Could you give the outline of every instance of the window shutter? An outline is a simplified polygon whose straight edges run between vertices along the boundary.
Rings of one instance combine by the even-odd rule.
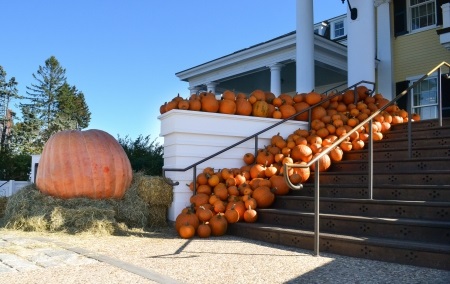
[[[404,80],[406,81],[397,82],[396,85],[396,96],[398,95],[409,87],[409,80]],[[402,96],[397,102],[398,107],[401,109],[403,109],[407,110],[407,95]]]
[[[442,109],[443,117],[450,117],[450,78],[447,78],[447,75],[442,75],[441,78],[441,84],[442,104]]]
[[[394,11],[394,32],[395,36],[398,36],[403,35],[408,33],[407,26],[407,9],[406,0],[395,0],[393,1]]]
[[[443,25],[443,15],[441,6],[443,5],[445,0],[436,0],[436,10],[437,14],[436,19],[436,25],[439,26]]]

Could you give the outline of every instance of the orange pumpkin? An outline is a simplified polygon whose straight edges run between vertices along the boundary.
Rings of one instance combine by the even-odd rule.
[[[301,144],[300,145],[296,145],[291,151],[291,156],[294,160],[295,161],[300,161],[309,162],[312,158],[312,150],[309,146]]]
[[[226,210],[224,214],[224,216],[228,223],[232,224],[238,222],[240,218],[240,214],[239,213],[235,208],[235,204],[231,204],[233,205],[227,209]]]
[[[243,157],[243,160],[246,165],[251,165],[255,162],[255,158],[254,154],[250,153],[246,153]]]
[[[208,238],[211,234],[211,229],[208,222],[202,224],[201,223],[197,229],[197,235],[201,238]]]
[[[305,111],[304,110],[308,108],[311,106],[307,103],[302,101],[301,102],[295,103],[294,106],[296,113],[298,113],[302,111],[304,112],[296,116],[295,119],[301,121],[308,121],[308,119],[309,115],[307,111]]]
[[[222,94],[222,99],[225,100],[230,100],[235,101],[236,97],[236,95],[233,91],[229,90],[225,90]]]
[[[200,111],[201,109],[201,101],[198,99],[190,99],[189,102],[189,110],[194,111]]]
[[[199,224],[199,220],[196,214],[189,208],[187,208],[187,210],[182,211],[176,218],[175,223],[175,227],[176,231],[179,231],[180,228],[187,223],[191,225],[196,229],[198,228]]]
[[[114,137],[103,131],[94,129],[85,131],[72,130],[62,131],[55,134],[47,141],[42,152],[36,177],[36,186],[44,194],[66,199],[77,197],[85,197],[95,199],[122,198],[132,181],[132,170],[130,162],[124,150]]]
[[[204,206],[200,206],[196,212],[197,218],[198,216],[199,221],[205,222],[209,221],[212,217],[213,216],[213,212],[209,209]]]
[[[265,186],[260,186],[256,188],[255,189],[252,194],[252,197],[256,200],[258,208],[267,208],[271,206],[275,200],[275,195],[269,187]]]
[[[310,106],[314,105],[318,103],[322,100],[322,96],[318,93],[314,92],[309,92],[305,97],[305,99],[306,103],[310,105]]]
[[[279,111],[281,112],[282,116],[281,118],[284,119],[288,118],[292,116],[296,113],[296,110],[292,104],[284,104],[279,107]]]
[[[258,117],[268,117],[269,109],[269,105],[267,102],[259,100],[260,101],[256,101],[252,106],[252,115]]]
[[[209,199],[209,195],[208,195],[204,193],[198,193],[196,194],[191,196],[190,199],[190,203],[192,203],[197,207],[202,205],[206,203],[208,203]]]
[[[290,192],[290,188],[289,187],[285,181],[283,176],[279,175],[273,175],[270,179],[272,187],[273,189],[274,187],[274,194],[277,195],[285,195],[289,193]]]
[[[234,100],[228,99],[224,99],[220,101],[219,106],[219,112],[225,114],[235,114],[236,112],[236,104]]]
[[[220,105],[219,101],[216,99],[214,95],[203,95],[201,101],[201,109],[202,111],[215,113],[218,112]]]
[[[324,154],[319,160],[319,172],[321,172],[325,171],[329,168],[331,164],[331,160],[329,156],[326,154]],[[311,170],[316,171],[315,165],[317,164],[315,163],[314,162],[311,166]],[[317,153],[316,155],[318,155]]]
[[[293,169],[293,173],[291,176],[295,174],[299,175],[300,179],[298,182],[298,183],[305,182],[309,179],[310,175],[310,167],[296,167],[294,168]],[[306,163],[304,162],[297,162],[296,164],[306,165]]]
[[[241,98],[236,100],[236,110],[235,114],[240,115],[250,116],[252,113],[252,104],[245,98]]]
[[[257,211],[255,210],[250,206],[245,212],[244,214],[244,218],[245,222],[247,222],[252,223],[257,221]]]
[[[224,215],[225,214],[218,214],[214,215],[210,220],[209,224],[211,228],[211,234],[214,236],[220,236],[225,234],[227,230],[228,224],[228,223]]]
[[[250,93],[250,97],[251,96],[255,97],[257,101],[265,101],[266,97],[266,93],[263,91],[259,89],[258,89],[254,90],[254,91]]]
[[[179,101],[178,102],[178,106],[177,108],[181,110],[188,110],[190,105],[190,104],[188,100],[181,100]]]
[[[178,232],[180,236],[181,237],[185,239],[189,239],[193,237],[195,234],[196,230],[193,226],[188,223],[184,224],[183,224],[178,231]]]

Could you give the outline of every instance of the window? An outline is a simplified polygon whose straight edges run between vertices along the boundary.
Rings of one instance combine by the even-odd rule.
[[[395,36],[400,36],[412,32],[419,31],[439,26],[443,24],[442,5],[446,0],[397,0],[393,1],[394,12],[393,16],[394,24],[394,32]]]
[[[410,0],[410,5],[411,31],[417,30],[423,28],[436,25],[436,5],[435,0]]]
[[[345,35],[344,25],[344,21],[339,21],[334,23],[333,34],[333,38],[336,38],[341,37]]]
[[[438,117],[438,100],[437,87],[438,83],[437,81],[437,77],[429,77],[420,83],[417,87],[412,90],[413,94],[412,107],[412,113],[418,113],[421,117],[421,119],[433,119]],[[412,80],[411,84],[415,82]]]

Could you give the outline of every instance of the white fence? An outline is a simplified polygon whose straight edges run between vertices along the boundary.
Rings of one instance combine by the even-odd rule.
[[[6,197],[10,196],[14,194],[22,188],[30,184],[30,182],[28,181],[14,181],[16,180],[4,181],[0,180],[0,196],[6,196]]]

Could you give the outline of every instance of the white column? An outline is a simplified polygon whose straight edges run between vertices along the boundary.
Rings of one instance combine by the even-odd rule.
[[[200,89],[200,87],[196,86],[190,86],[188,87],[190,94],[196,94]]]
[[[442,5],[441,6],[443,15],[443,28],[447,28],[450,27],[450,3],[446,3]]]
[[[392,62],[393,58],[392,53],[391,29],[390,4],[391,0],[378,0],[374,2],[377,10],[377,36],[376,40],[377,48],[377,55],[376,57],[379,61],[377,68],[377,92],[382,94],[385,98],[392,99],[394,95],[393,69]]]
[[[443,20],[443,24],[442,28],[445,29],[446,29],[450,28],[450,3],[444,3],[446,4],[441,5],[443,16],[442,14]],[[450,32],[448,31],[447,31],[444,33],[439,34],[440,39],[440,43],[448,50],[450,51]]]
[[[283,65],[284,64],[276,63],[274,64],[269,66],[271,73],[271,79],[270,90],[275,96],[279,96],[281,93],[281,69]]]
[[[348,86],[352,85],[362,80],[375,82],[375,46],[375,19],[374,2],[366,0],[351,0],[351,7],[357,9],[357,18],[353,21],[350,16],[350,11],[347,7],[347,17],[348,37],[347,41],[348,63]]]
[[[206,84],[207,88],[207,92],[211,92],[215,94],[215,88],[217,84],[216,82],[209,82]]]
[[[307,93],[312,91],[315,87],[314,64],[314,30],[313,7],[313,0],[297,0],[296,3],[296,91],[299,93]]]

